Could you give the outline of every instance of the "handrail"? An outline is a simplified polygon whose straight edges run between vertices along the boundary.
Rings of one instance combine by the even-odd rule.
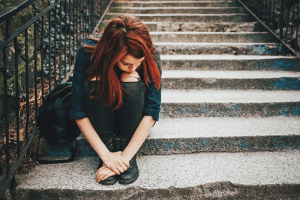
[[[12,5],[5,7],[4,8],[0,10],[0,23],[1,23],[14,16],[19,12],[24,9],[31,5],[38,0],[19,0],[19,1],[12,3]]]
[[[291,18],[291,22],[289,19],[285,22],[284,22],[283,17],[285,11],[284,10],[284,6],[286,2],[283,0],[281,0],[280,5],[280,15],[279,20],[276,20],[275,15],[275,0],[270,0],[260,1],[258,5],[257,1],[252,0],[237,0],[251,15],[271,33],[285,46],[299,59],[300,59],[300,53],[298,50],[299,46],[298,48],[297,42],[300,38],[298,36],[299,13],[299,0],[295,0],[297,1],[297,17],[296,24]],[[288,44],[289,37],[288,36],[288,27],[290,23],[292,23],[291,31],[290,44]],[[280,34],[279,36],[274,30],[271,29],[275,29],[276,25],[279,25]],[[283,36],[284,23],[286,24],[286,37]],[[293,29],[297,30],[296,31],[296,38],[293,39]],[[293,18],[294,20],[295,11],[293,8]],[[273,3],[273,11],[271,11],[271,6]],[[289,7],[288,12],[291,11]],[[293,0],[294,5],[296,2]],[[256,15],[261,15],[260,17]],[[271,14],[273,15],[271,18]],[[246,6],[246,3],[243,2],[247,2]],[[250,7],[251,4],[251,9]],[[290,14],[289,12],[288,15]],[[271,26],[272,23],[272,28]]]
[[[61,0],[59,0],[59,1],[53,4],[52,4],[45,9],[40,13],[33,18],[27,22],[17,30],[14,32],[10,34],[9,38],[8,38],[4,40],[0,43],[0,49],[3,49],[3,47],[10,43],[12,40],[18,36],[29,27],[35,23],[33,22],[35,22],[41,18],[41,16],[45,15],[47,13],[61,2]]]

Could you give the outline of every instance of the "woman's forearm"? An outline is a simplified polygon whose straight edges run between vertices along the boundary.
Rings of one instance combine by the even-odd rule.
[[[87,117],[79,120],[75,120],[78,126],[85,137],[89,143],[97,153],[102,160],[105,165],[117,174],[124,173],[122,172],[126,171],[129,166],[129,161],[126,160],[126,158],[123,158],[120,153],[116,152],[117,153],[111,152],[109,151],[103,142],[98,135],[91,123],[89,119]]]
[[[123,152],[122,155],[125,159],[129,161],[137,152],[141,146],[144,142],[148,135],[155,122],[155,121],[152,116],[144,116],[141,121],[139,125],[131,139],[129,143]]]
[[[125,149],[122,154],[122,158],[123,157],[129,162],[131,159],[137,152],[141,146],[144,142],[148,135],[155,122],[155,121],[152,116],[144,116],[126,148]],[[96,132],[91,123],[89,119],[86,116],[86,118],[75,120],[78,126],[85,137],[89,143],[97,153],[102,159],[106,157],[110,152],[109,151]]]
[[[93,148],[99,156],[99,157],[103,159],[109,152],[109,151],[105,145],[102,141],[97,133],[93,127],[88,117],[86,117],[82,119],[75,120],[78,126],[85,137],[89,143]]]

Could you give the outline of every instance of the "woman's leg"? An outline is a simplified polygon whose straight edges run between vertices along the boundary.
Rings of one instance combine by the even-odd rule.
[[[119,120],[121,132],[120,133],[120,137],[125,140],[129,140],[131,139],[141,120],[142,120],[145,101],[145,93],[146,91],[145,84],[140,80],[136,82],[122,82],[122,87],[124,88],[122,101],[123,101],[122,105],[117,111],[117,116]]]
[[[113,132],[114,125],[114,121],[115,113],[110,107],[104,106],[101,100],[99,98],[98,100],[89,98],[91,89],[93,89],[95,82],[96,81],[92,81],[86,86],[85,95],[85,105],[87,114],[90,121],[93,127],[98,134],[99,136],[110,152],[116,152],[117,150],[114,137],[114,130]],[[117,182],[117,177],[116,175],[108,178],[106,180],[100,181],[100,184],[107,185],[111,185]],[[98,164],[98,169],[103,166],[103,162],[100,158],[99,166]]]
[[[137,82],[122,82],[122,87],[124,88],[123,97],[123,103],[121,107],[117,110],[117,114],[119,121],[121,131],[120,134],[121,139],[120,150],[123,151],[126,147],[131,139],[141,120],[142,120],[145,101],[146,85],[140,80]],[[139,173],[138,168],[136,162],[136,155],[131,159],[129,168],[123,173],[119,177],[119,182],[122,184],[128,184],[134,182],[138,177]]]
[[[92,81],[87,84],[85,92],[85,103],[86,111],[88,115],[88,117],[95,130],[96,131],[103,142],[107,142],[109,140],[114,137],[113,125],[115,113],[114,112],[110,107],[104,106],[101,100],[99,99],[90,99],[89,97],[91,93],[89,92],[93,89],[95,82],[96,81]]]

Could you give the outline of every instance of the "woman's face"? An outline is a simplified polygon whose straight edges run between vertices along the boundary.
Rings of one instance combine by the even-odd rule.
[[[140,65],[142,61],[143,61],[145,57],[143,57],[139,59],[136,58],[130,55],[128,55],[123,59],[119,60],[117,64],[118,64],[119,69],[122,71],[130,73],[136,71],[136,70]]]

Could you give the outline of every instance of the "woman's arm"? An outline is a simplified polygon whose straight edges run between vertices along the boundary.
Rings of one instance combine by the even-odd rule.
[[[129,166],[129,161],[128,161],[121,156],[120,157],[120,152],[110,152],[102,141],[93,127],[88,117],[84,117],[86,118],[75,120],[78,126],[85,137],[89,143],[97,153],[100,157],[105,165],[117,174],[124,173],[122,172],[126,171]]]
[[[125,149],[122,154],[122,157],[126,159],[129,162],[131,159],[137,152],[144,142],[148,135],[155,122],[155,121],[152,116],[144,116],[141,121],[139,125],[131,139],[129,143]]]

